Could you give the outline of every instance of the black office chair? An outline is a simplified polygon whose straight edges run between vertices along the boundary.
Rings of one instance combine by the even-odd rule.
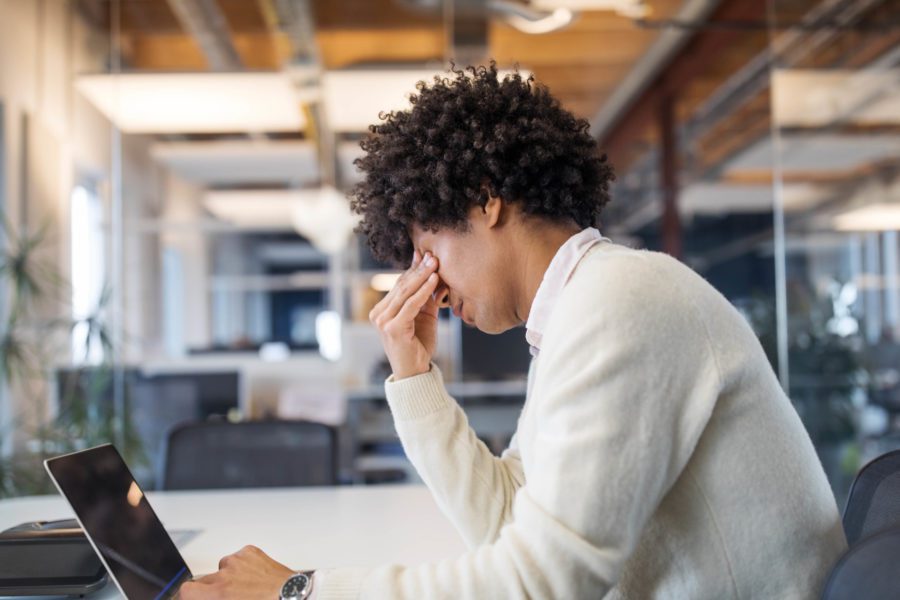
[[[823,600],[876,600],[900,598],[900,535],[900,527],[891,527],[865,538],[847,551],[833,569],[829,578],[822,596]]]
[[[863,467],[857,475],[851,488],[843,516],[843,524],[848,544],[851,548],[859,541],[881,530],[895,525],[900,526],[900,450],[895,450],[877,457]]]
[[[188,422],[171,430],[165,443],[161,488],[168,490],[311,486],[332,485],[336,483],[337,462],[335,432],[331,427],[322,424],[302,421],[253,421],[234,423],[223,421]]]
[[[900,449],[882,455],[868,463],[857,475],[852,486],[843,517],[843,524],[849,548],[832,570],[823,592],[822,600],[861,600],[887,598],[900,598],[900,486]]]

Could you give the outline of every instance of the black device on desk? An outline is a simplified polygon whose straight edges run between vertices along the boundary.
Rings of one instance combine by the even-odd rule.
[[[192,579],[191,572],[119,453],[111,444],[101,446],[50,459],[44,463],[50,477],[72,508],[89,541],[109,573],[113,582],[128,600],[166,600],[175,597],[181,584]]]
[[[106,571],[77,522],[73,519],[55,521],[41,521],[21,524],[0,533],[0,596],[84,595],[100,589],[106,585],[108,578]]]

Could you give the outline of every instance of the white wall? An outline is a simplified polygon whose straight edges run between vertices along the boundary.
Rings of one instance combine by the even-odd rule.
[[[73,186],[85,178],[97,182],[99,190],[109,192],[112,130],[108,121],[74,90],[73,79],[77,73],[104,71],[109,40],[86,27],[74,13],[71,0],[0,0],[0,100],[4,105],[5,146],[3,156],[5,176],[2,209],[12,224],[20,225],[26,218],[30,229],[45,222],[52,222],[49,239],[43,246],[46,260],[68,281],[70,270],[69,202]],[[126,339],[146,342],[157,336],[159,307],[146,300],[159,264],[155,252],[147,252],[146,241],[138,236],[125,237],[124,294]],[[126,218],[140,215],[158,196],[158,176],[147,153],[146,140],[136,138],[123,140],[123,204]],[[29,394],[4,394],[0,401],[0,424],[9,423],[14,415],[32,424],[45,408]],[[61,291],[61,299],[46,316],[69,318],[67,292]],[[26,159],[22,151],[24,136],[30,141]],[[126,346],[126,359],[137,351]],[[60,350],[59,363],[69,360]]]

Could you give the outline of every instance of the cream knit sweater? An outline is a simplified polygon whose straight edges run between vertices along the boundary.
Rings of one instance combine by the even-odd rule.
[[[471,547],[466,555],[431,566],[325,570],[317,598],[429,599],[434,598],[607,598],[735,599],[815,598],[845,543],[835,502],[808,436],[775,377],[753,332],[728,302],[698,275],[668,256],[602,242],[592,248],[578,266],[553,308],[539,355],[531,364],[527,398],[511,445],[498,459],[476,438],[459,406],[446,392],[439,370],[387,384],[387,396],[403,446],[443,510]]]

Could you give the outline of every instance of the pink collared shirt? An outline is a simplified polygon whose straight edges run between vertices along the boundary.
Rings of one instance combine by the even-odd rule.
[[[526,324],[526,339],[529,344],[532,356],[537,356],[539,352],[543,333],[557,299],[579,262],[590,248],[600,241],[609,241],[595,228],[586,228],[570,238],[562,245],[554,256],[543,277],[532,304]]]

